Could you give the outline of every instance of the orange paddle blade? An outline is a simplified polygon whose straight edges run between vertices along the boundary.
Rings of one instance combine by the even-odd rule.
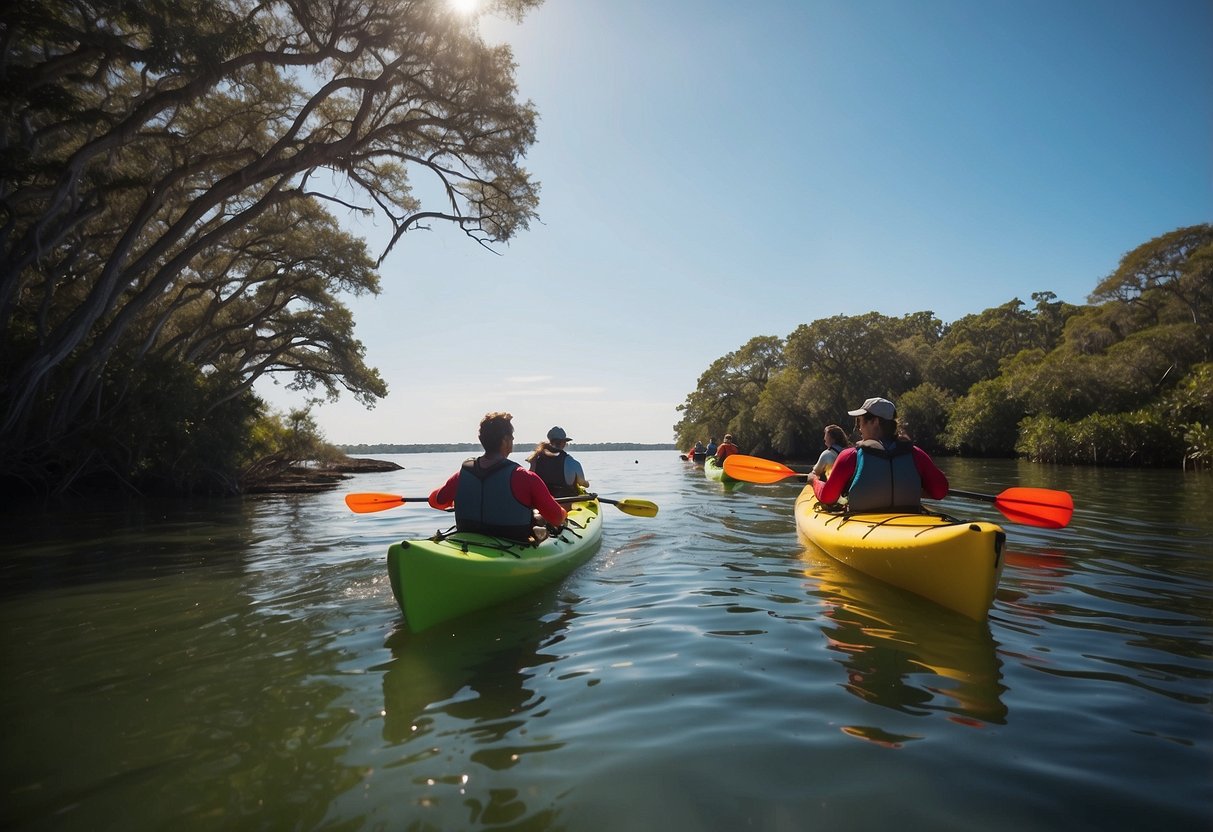
[[[1073,498],[1068,492],[1032,487],[1011,487],[1001,492],[994,500],[995,506],[1012,521],[1048,528],[1063,528],[1070,522],[1074,509]]]
[[[352,493],[345,496],[346,505],[353,511],[359,513],[367,513],[380,511],[400,506],[407,502],[415,502],[424,501],[428,502],[428,498],[408,498],[397,495],[382,493]]]
[[[1068,524],[1073,514],[1073,500],[1069,492],[1031,487],[1011,487],[996,495],[992,495],[949,489],[948,496],[981,500],[993,504],[1011,521],[1023,524],[1047,528],[1062,528]]]
[[[798,472],[780,463],[774,461],[752,456],[737,454],[731,454],[725,458],[724,465],[725,473],[732,478],[748,482],[764,484],[777,482],[791,476],[797,476]]]

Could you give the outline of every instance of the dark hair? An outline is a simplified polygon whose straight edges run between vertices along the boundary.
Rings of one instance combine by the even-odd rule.
[[[901,432],[897,418],[885,419],[873,414],[866,412],[856,417],[857,423],[861,421],[876,420],[880,423],[881,440],[885,441],[893,441],[899,438]]]
[[[512,414],[505,412],[490,412],[485,415],[480,424],[479,431],[479,439],[486,452],[496,452],[500,450],[502,442],[505,438],[513,436]]]
[[[825,432],[826,436],[832,443],[844,447],[848,447],[852,444],[845,430],[838,425],[832,424],[825,427]]]
[[[876,417],[879,418],[881,430],[882,439],[886,441],[893,441],[899,438],[901,434],[897,418],[891,419],[887,419]]]

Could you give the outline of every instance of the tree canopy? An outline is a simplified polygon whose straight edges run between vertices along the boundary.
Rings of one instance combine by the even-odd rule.
[[[943,326],[930,311],[893,318],[876,313],[828,318],[801,325],[784,340],[782,352],[770,348],[763,359],[769,368],[765,385],[738,388],[733,383],[738,352],[712,363],[680,409],[684,417],[673,427],[682,448],[709,434],[731,430],[750,452],[802,459],[818,455],[822,427],[833,422],[850,428],[846,411],[871,396],[884,396],[898,403],[900,423],[919,444],[931,451],[994,456],[1021,456],[1044,461],[1152,465],[1213,465],[1213,385],[1208,384],[1213,366],[1213,224],[1182,228],[1148,241],[1124,256],[1116,270],[1098,283],[1085,306],[1061,303],[1051,291],[1034,292],[1030,308],[1017,298]],[[781,342],[770,336],[760,340],[773,346]]]
[[[0,109],[0,333],[0,467],[14,477],[58,487],[91,469],[126,474],[156,460],[104,437],[147,422],[149,407],[167,422],[162,433],[188,443],[189,435],[172,403],[189,386],[192,420],[205,420],[227,406],[254,420],[261,411],[250,386],[265,374],[286,375],[289,386],[331,399],[345,389],[368,406],[387,392],[379,373],[367,365],[342,295],[378,292],[377,263],[362,241],[342,230],[330,209],[377,215],[391,223],[389,249],[411,230],[449,222],[484,246],[509,239],[536,217],[539,188],[521,162],[536,135],[534,105],[518,100],[510,48],[483,43],[472,21],[431,0],[272,0],[258,4],[221,0],[131,3],[126,0],[15,0],[0,11]],[[496,9],[519,17],[540,0],[498,0]],[[434,204],[423,204],[413,185],[418,176],[430,177]]]

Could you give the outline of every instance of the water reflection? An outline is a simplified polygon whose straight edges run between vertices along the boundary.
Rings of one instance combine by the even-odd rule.
[[[405,751],[390,768],[407,768],[416,790],[409,795],[417,807],[433,812],[439,828],[453,822],[480,824],[523,823],[519,828],[549,829],[554,816],[552,809],[529,811],[518,789],[485,789],[482,784],[493,781],[490,772],[504,772],[521,764],[526,758],[562,749],[565,743],[539,730],[547,711],[536,681],[543,669],[567,657],[553,648],[561,644],[576,613],[568,606],[537,621],[532,615],[518,613],[526,608],[551,608],[557,589],[544,594],[465,617],[454,625],[414,634],[402,625],[386,640],[393,659],[372,669],[381,671],[384,705],[383,740]],[[457,760],[465,761],[457,771],[449,767]]]
[[[1210,635],[1213,631],[1213,479],[1149,472],[1056,469],[1007,461],[946,460],[955,487],[992,493],[1013,484],[1071,490],[1080,509],[1065,531],[1009,527],[1007,562],[990,620],[979,625],[800,547],[792,518],[795,482],[726,493],[694,467],[658,452],[638,457],[605,451],[586,460],[606,493],[656,500],[660,518],[610,514],[600,554],[560,585],[419,635],[403,631],[382,562],[388,543],[434,532],[437,517],[420,508],[353,517],[336,495],[278,497],[176,508],[109,506],[0,517],[0,654],[8,681],[0,687],[0,777],[9,785],[0,806],[0,827],[30,829],[294,828],[341,829],[785,829],[903,825],[911,796],[918,826],[1063,829],[1080,827],[1206,829],[1213,804]],[[409,470],[358,478],[357,490],[411,493],[450,474],[462,454],[401,457]],[[946,501],[961,516],[1001,521],[992,505]],[[922,766],[925,752],[952,766]]]
[[[21,668],[22,684],[4,686],[0,706],[6,718],[2,772],[9,789],[4,816],[24,828],[89,829],[150,829],[178,823],[211,827],[243,828],[254,816],[263,828],[310,827],[322,821],[332,796],[356,786],[363,773],[340,763],[345,739],[358,717],[343,701],[349,691],[331,672],[341,651],[324,623],[263,612],[241,582],[215,576],[201,581],[126,580],[118,598],[93,590],[58,594],[51,603],[34,596],[4,605],[5,666]]]
[[[828,648],[845,670],[845,689],[867,702],[916,717],[942,713],[955,723],[973,726],[1005,723],[1008,711],[1000,696],[1005,692],[995,643],[987,622],[976,622],[848,568],[809,544],[801,555],[805,574],[817,583],[816,593],[824,602],[822,630]],[[920,737],[892,734],[874,726],[846,725],[843,732],[880,744],[897,746]]]
[[[238,500],[224,499],[164,502],[126,498],[94,498],[86,506],[67,511],[19,510],[10,507],[0,514],[0,600],[35,592],[56,591],[73,587],[156,578],[200,569],[213,576],[236,577],[244,571],[249,547],[256,543],[256,507]]]

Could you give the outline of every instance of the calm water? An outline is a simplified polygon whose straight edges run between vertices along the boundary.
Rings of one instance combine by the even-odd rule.
[[[662,506],[658,518],[633,518],[606,506],[604,543],[594,559],[557,586],[416,636],[404,629],[383,568],[388,543],[445,527],[450,517],[421,506],[353,516],[340,500],[346,490],[423,495],[455,469],[463,454],[399,455],[405,471],[356,477],[339,493],[185,505],[100,506],[83,500],[54,514],[0,516],[0,618],[3,628],[3,827],[27,829],[641,830],[972,829],[1210,829],[1213,815],[1213,476],[1057,468],[1007,462],[942,460],[955,488],[992,492],[1017,484],[1069,489],[1079,506],[1069,529],[1053,531],[1009,525],[1008,563],[989,621],[979,625],[802,550],[791,519],[797,485],[721,487],[672,452],[582,453],[593,487],[605,496],[649,498]],[[997,521],[992,505],[949,499],[951,513]]]

